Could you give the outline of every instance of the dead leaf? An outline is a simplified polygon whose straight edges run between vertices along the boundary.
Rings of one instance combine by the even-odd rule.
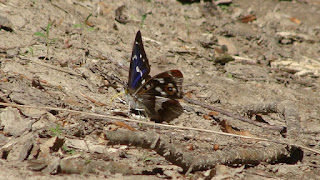
[[[94,25],[94,24],[88,21],[85,21],[86,25],[90,26],[91,27],[95,26]]]
[[[291,17],[290,20],[298,25],[302,24],[301,23],[301,20],[298,19],[294,17]]]
[[[124,123],[124,122],[117,121],[112,123],[123,128],[128,129],[132,131],[136,131],[134,128]]]
[[[256,20],[256,19],[255,15],[248,15],[246,16],[239,19],[239,20],[244,23],[252,22],[252,21]]]
[[[128,117],[127,113],[121,112],[115,112],[115,111],[111,113],[115,116],[120,116],[128,118],[129,116]]]
[[[214,144],[214,151],[220,150],[219,149],[219,144]]]
[[[194,148],[193,144],[190,144],[186,146],[186,149],[190,151],[193,151],[194,149]]]
[[[184,94],[184,96],[189,97],[187,98],[192,98],[194,90],[190,91],[189,91]]]
[[[96,105],[101,106],[106,106],[106,104],[102,103],[91,98],[81,93],[79,94],[82,95],[82,96]]]
[[[219,113],[215,111],[212,111],[207,114],[210,116],[215,116],[219,115]]]
[[[221,121],[220,126],[221,124],[221,129],[223,132],[239,135],[253,137],[257,137],[253,135],[248,131],[242,130],[236,130],[229,124],[228,123],[226,120],[222,120],[224,121]]]
[[[43,154],[50,154],[50,152],[57,152],[63,145],[65,141],[63,138],[58,138],[60,137],[56,136],[54,137],[53,137],[47,140],[47,141],[40,145],[40,149]]]
[[[209,115],[204,114],[203,117],[205,120],[211,120],[213,118]]]
[[[38,89],[43,90],[45,89],[41,84],[39,79],[32,79],[32,86]]]

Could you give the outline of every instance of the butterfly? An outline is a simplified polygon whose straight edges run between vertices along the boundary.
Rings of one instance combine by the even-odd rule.
[[[126,89],[125,88],[126,100],[132,110],[133,109],[144,112],[152,121],[159,122],[167,121],[168,122],[179,116],[183,111],[182,107],[177,99],[181,99],[183,96],[182,88],[183,78],[183,74],[178,70],[172,70],[166,71],[152,77],[149,75],[150,71],[150,67],[146,53],[145,53],[140,31],[138,31],[136,35],[133,47],[130,64],[129,73],[129,77]]]

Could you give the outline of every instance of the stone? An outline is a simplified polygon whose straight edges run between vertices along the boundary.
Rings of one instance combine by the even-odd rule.
[[[34,137],[32,133],[29,133],[23,136],[19,137],[18,142],[14,145],[13,145],[12,149],[9,153],[7,159],[9,161],[21,161],[25,160],[28,156],[28,154],[30,151],[33,145],[34,139]]]
[[[25,132],[30,130],[31,128],[32,121],[31,121],[28,119],[24,119],[22,118],[18,109],[10,107],[6,107],[1,113],[0,116],[0,120],[1,126],[4,126],[4,132],[5,132],[16,137],[21,135]]]
[[[228,38],[221,36],[216,37],[218,38],[218,44],[221,46],[225,45],[226,47],[227,45],[228,53],[228,54],[233,55],[238,55],[238,53],[239,53],[237,48],[233,41],[229,38]]]

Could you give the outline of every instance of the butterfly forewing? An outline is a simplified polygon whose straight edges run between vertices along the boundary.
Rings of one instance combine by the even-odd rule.
[[[150,67],[146,54],[144,50],[143,44],[140,31],[138,31],[134,42],[132,54],[130,63],[129,76],[128,85],[128,89],[129,93],[134,93],[146,80],[150,79],[149,72],[150,74]]]

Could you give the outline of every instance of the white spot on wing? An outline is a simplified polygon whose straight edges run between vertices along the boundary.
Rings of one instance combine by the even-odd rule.
[[[163,90],[159,87],[156,87],[155,90],[161,93],[162,91]]]
[[[162,91],[160,92],[162,96],[166,96],[168,94],[166,92]]]
[[[140,75],[142,78],[142,71],[138,68],[140,67],[136,66],[136,72],[141,74]]]
[[[160,81],[158,82],[162,84],[164,83],[164,79],[162,78],[157,78],[156,80]]]
[[[137,56],[135,54],[132,58],[132,60],[138,59],[137,58]]]

